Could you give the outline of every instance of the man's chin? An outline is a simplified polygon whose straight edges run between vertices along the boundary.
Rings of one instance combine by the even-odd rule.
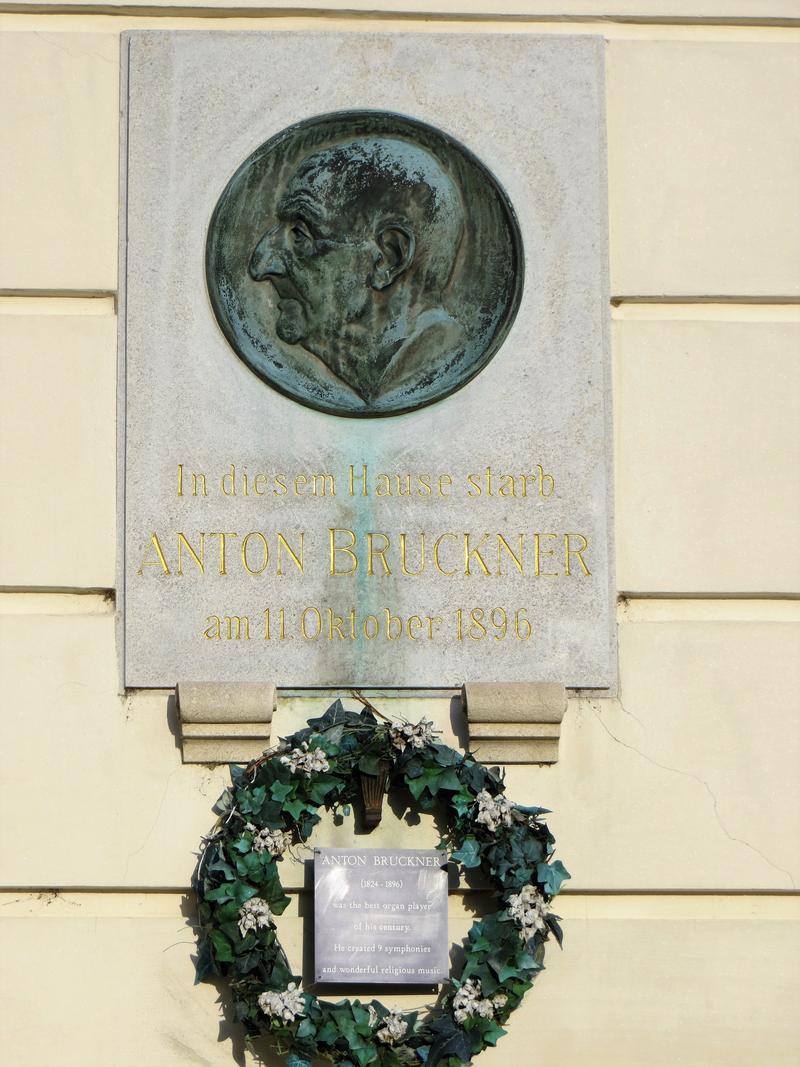
[[[307,326],[299,303],[293,300],[280,301],[280,309],[276,324],[276,332],[279,339],[289,344],[297,344],[305,338],[307,331]]]

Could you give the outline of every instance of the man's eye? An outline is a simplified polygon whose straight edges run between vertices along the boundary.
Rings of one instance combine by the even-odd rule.
[[[307,229],[301,224],[295,223],[292,226],[290,231],[293,239],[296,243],[307,243],[312,240],[311,236]]]

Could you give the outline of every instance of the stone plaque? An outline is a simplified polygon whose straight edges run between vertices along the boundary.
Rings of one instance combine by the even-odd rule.
[[[449,976],[449,946],[447,920],[447,856],[437,850],[402,850],[316,848],[314,859],[315,980],[322,983],[395,984],[438,984]]]
[[[616,673],[612,568],[605,151],[601,38],[522,35],[144,32],[123,35],[123,107],[126,114],[120,256],[120,599],[126,686],[171,686],[179,676],[223,681],[269,679],[283,685],[458,687],[464,680],[543,680],[590,688],[614,686]]]

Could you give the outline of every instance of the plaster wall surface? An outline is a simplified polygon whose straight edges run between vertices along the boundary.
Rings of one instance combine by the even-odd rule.
[[[568,1067],[789,1064],[800,1039],[796,1002],[800,988],[799,717],[800,573],[797,565],[800,368],[800,10],[793,0],[615,0],[511,0],[499,6],[480,0],[319,4],[224,3],[95,5],[64,0],[56,14],[47,4],[22,3],[0,12],[0,381],[0,775],[3,785],[0,862],[0,1048],[17,1067],[228,1065],[238,1049],[213,986],[193,986],[190,876],[199,839],[214,821],[210,806],[225,784],[225,769],[182,764],[169,692],[119,692],[115,643],[115,377],[119,32],[131,28],[256,29],[305,30],[602,33],[606,39],[620,680],[619,698],[570,700],[556,766],[510,768],[509,795],[555,809],[550,821],[573,879],[559,903],[567,935],[497,1049],[483,1055],[487,1067],[525,1061],[531,1049]],[[432,717],[446,740],[457,744],[461,729],[448,694],[399,700],[397,711]],[[310,902],[295,892],[280,935],[298,963]],[[296,696],[280,701],[275,732],[285,732],[320,708],[322,699]],[[430,827],[385,822],[380,833],[397,843],[427,846]],[[481,900],[450,899],[452,937],[466,928]]]

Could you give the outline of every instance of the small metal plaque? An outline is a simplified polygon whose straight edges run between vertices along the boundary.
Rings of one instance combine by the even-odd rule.
[[[397,984],[435,984],[447,979],[449,972],[449,945],[447,925],[447,856],[438,850],[399,850],[315,848],[314,922],[315,926],[315,980],[320,983]]]

